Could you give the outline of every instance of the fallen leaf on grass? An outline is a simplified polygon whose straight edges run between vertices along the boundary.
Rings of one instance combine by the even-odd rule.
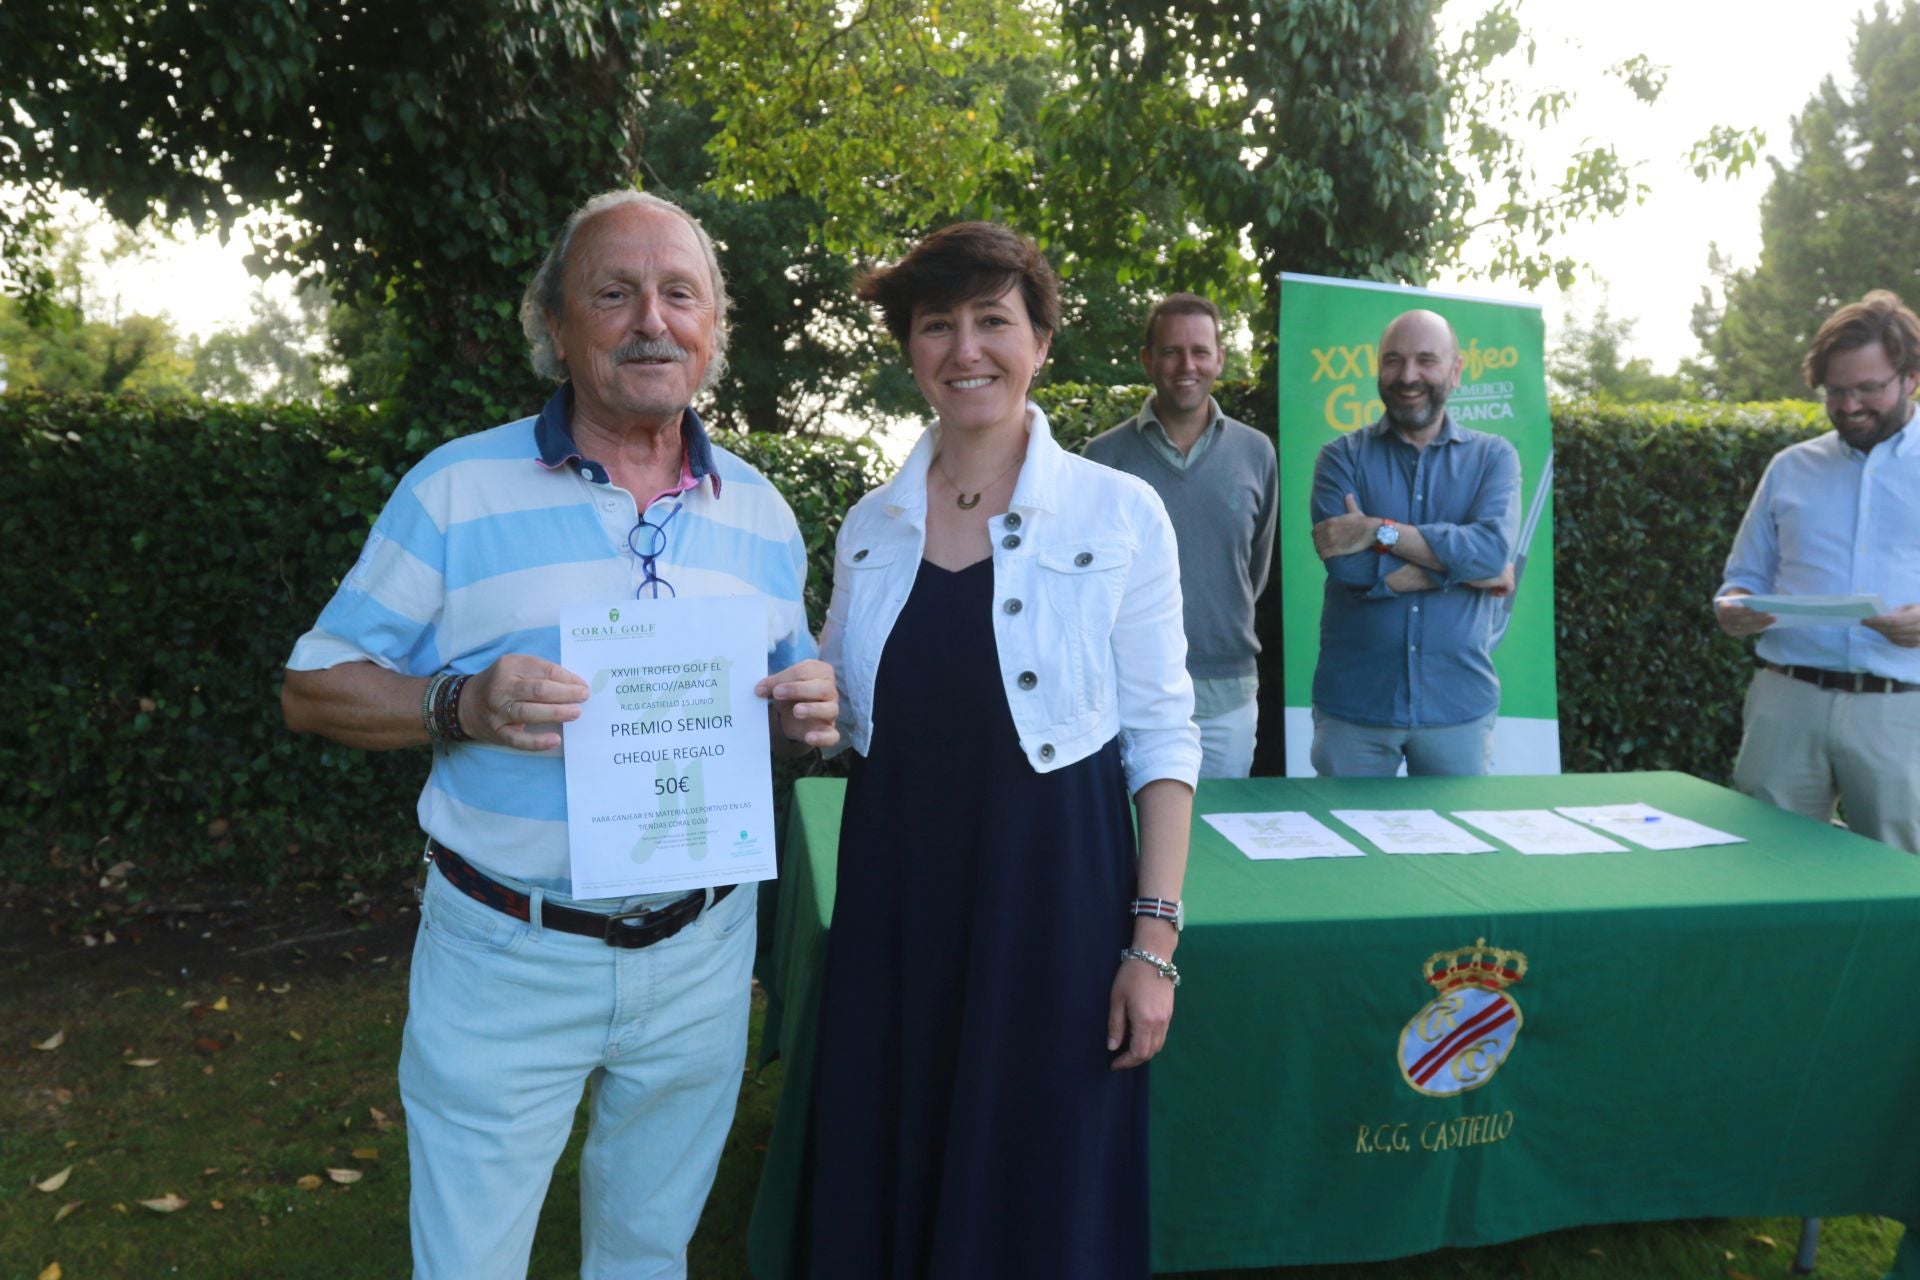
[[[386,1132],[394,1127],[394,1123],[386,1113],[377,1107],[369,1107],[369,1113],[377,1132]]]
[[[379,1160],[379,1152],[377,1148],[369,1147],[354,1148],[351,1153],[354,1158],[364,1160]]]
[[[1748,1273],[1729,1268],[1726,1274],[1729,1280],[1756,1280],[1756,1278]]]
[[[219,1200],[213,1200],[208,1203],[213,1211],[223,1211],[225,1207],[224,1203]]]
[[[291,991],[293,985],[289,982],[270,987],[270,990],[275,994],[279,994],[284,995]]]
[[[58,1223],[79,1209],[86,1202],[83,1200],[75,1200],[63,1204],[56,1212],[52,1220],[54,1223]]]
[[[51,1193],[59,1190],[66,1184],[74,1167],[70,1165],[45,1179],[34,1184],[37,1190],[47,1193]]]
[[[173,1213],[187,1206],[191,1202],[171,1191],[159,1198],[139,1200],[142,1206],[159,1213]]]
[[[302,1041],[304,1038],[301,1032],[297,1030],[289,1030],[289,1034],[290,1038],[296,1041]]]
[[[194,1039],[193,1044],[196,1049],[206,1053],[217,1053],[223,1051],[226,1046],[220,1041],[205,1037]]]
[[[62,1280],[63,1272],[60,1264],[56,1261],[51,1263],[38,1274],[37,1280]]]
[[[323,1184],[323,1180],[317,1175],[307,1174],[296,1180],[296,1187],[304,1191],[309,1191],[317,1189]]]
[[[1587,1249],[1588,1255],[1597,1258],[1603,1258],[1605,1255],[1605,1251],[1599,1248],[1595,1247]]]
[[[161,1060],[156,1058],[127,1059],[124,1065],[135,1068],[150,1068],[159,1065]]]
[[[229,1011],[229,1002],[227,996],[223,995],[209,1006],[213,1011],[224,1012]]]
[[[326,1171],[329,1178],[334,1182],[340,1184],[351,1184],[360,1180],[365,1175],[360,1170],[340,1168],[328,1168]]]
[[[1749,1237],[1751,1242],[1770,1249],[1777,1247],[1777,1241],[1773,1238],[1769,1236],[1761,1234],[1756,1234]]]
[[[64,1030],[58,1030],[45,1040],[31,1043],[31,1047],[36,1050],[43,1051],[52,1051],[58,1049],[65,1041]]]

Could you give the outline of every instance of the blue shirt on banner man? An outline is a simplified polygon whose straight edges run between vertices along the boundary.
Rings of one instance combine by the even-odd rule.
[[[1378,344],[1378,389],[1385,413],[1376,423],[1327,443],[1316,461],[1311,498],[1313,544],[1326,569],[1318,663],[1313,684],[1313,766],[1320,776],[1393,776],[1403,764],[1412,775],[1486,774],[1500,694],[1491,656],[1501,596],[1511,591],[1519,514],[1520,467],[1516,449],[1504,438],[1456,426],[1444,408],[1460,382],[1464,363],[1453,327],[1437,313],[1414,309],[1389,322]]]

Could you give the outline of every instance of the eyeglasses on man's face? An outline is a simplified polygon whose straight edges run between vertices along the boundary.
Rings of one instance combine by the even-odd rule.
[[[1851,399],[1861,403],[1877,401],[1888,388],[1900,384],[1903,380],[1901,374],[1886,379],[1862,382],[1848,386],[1830,386],[1823,388],[1824,399],[1830,404],[1839,404]]]

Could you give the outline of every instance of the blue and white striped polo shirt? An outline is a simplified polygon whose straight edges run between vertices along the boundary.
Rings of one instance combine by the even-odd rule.
[[[564,605],[632,598],[644,574],[627,541],[637,519],[635,496],[611,483],[603,466],[578,454],[570,435],[571,386],[558,391],[541,414],[442,445],[408,471],[377,520],[354,567],[286,665],[308,671],[363,660],[409,676],[427,676],[443,668],[477,674],[505,653],[520,653],[560,661],[559,611]],[[681,596],[758,595],[765,601],[770,673],[818,653],[804,613],[805,547],[788,504],[763,476],[711,442],[690,408],[681,425],[693,488],[654,499],[646,513],[657,524],[679,503],[653,571]],[[417,809],[422,829],[484,870],[563,894],[569,893],[564,768],[559,750],[539,754],[468,742],[438,748]]]

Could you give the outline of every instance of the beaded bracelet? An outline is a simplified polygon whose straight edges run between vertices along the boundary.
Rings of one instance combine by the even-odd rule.
[[[1177,989],[1181,981],[1179,971],[1172,962],[1153,953],[1139,948],[1128,947],[1121,950],[1120,961],[1137,960],[1148,964]]]
[[[461,674],[449,682],[445,699],[445,721],[447,736],[452,742],[467,742],[472,740],[472,735],[465,730],[460,715],[460,701],[466,684],[472,677],[468,674]]]

